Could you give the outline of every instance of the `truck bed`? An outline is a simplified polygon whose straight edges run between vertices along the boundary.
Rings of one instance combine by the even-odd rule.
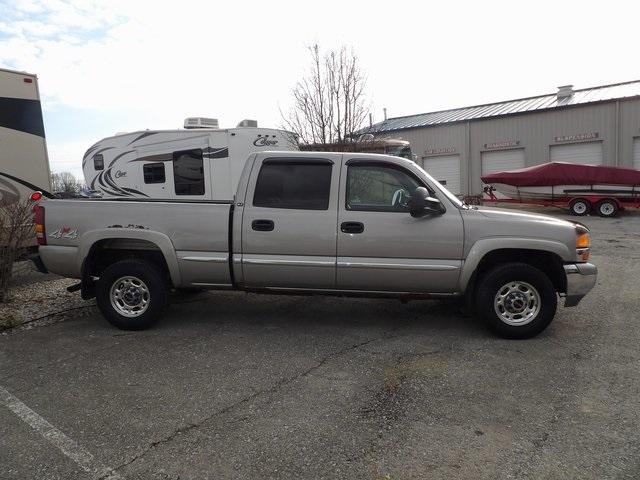
[[[40,255],[52,271],[65,276],[79,278],[82,270],[82,260],[87,254],[86,250],[98,240],[109,249],[110,239],[118,239],[119,245],[124,241],[128,242],[127,248],[147,249],[151,247],[163,251],[176,261],[168,265],[172,277],[179,275],[179,284],[187,286],[210,285],[231,285],[229,265],[229,220],[232,204],[228,202],[217,202],[157,200],[136,200],[74,199],[70,200],[48,200],[44,202],[47,245],[39,247]]]

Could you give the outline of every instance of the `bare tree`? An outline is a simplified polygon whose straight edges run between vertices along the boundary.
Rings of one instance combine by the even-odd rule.
[[[343,142],[352,137],[353,133],[362,127],[367,115],[368,105],[365,93],[366,78],[359,65],[358,58],[352,50],[345,47],[322,54],[318,44],[308,47],[311,59],[311,68],[293,89],[293,104],[289,112],[283,115],[284,128],[295,134],[303,144],[321,144]]]
[[[82,186],[82,182],[69,172],[63,172],[59,173],[51,173],[51,183],[53,192],[58,192],[68,194],[76,194],[81,190]]]
[[[35,235],[33,222],[32,203],[30,200],[20,200],[9,202],[0,202],[0,302],[5,302],[13,270],[13,265],[15,261],[31,244]]]

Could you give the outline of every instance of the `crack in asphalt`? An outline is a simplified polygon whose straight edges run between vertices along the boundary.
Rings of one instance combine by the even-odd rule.
[[[331,359],[345,354],[349,352],[370,344],[378,340],[392,338],[394,337],[388,334],[398,329],[393,328],[380,335],[361,342],[344,347],[325,356],[317,363],[305,370],[291,377],[281,379],[271,386],[256,391],[242,398],[222,409],[214,412],[197,422],[185,425],[175,430],[170,434],[159,440],[154,441],[149,444],[140,452],[128,460],[112,468],[116,472],[140,459],[157,447],[171,442],[175,437],[198,428],[214,418],[227,413],[239,406],[244,404],[263,395],[276,392],[283,387],[309,375],[323,366]]]

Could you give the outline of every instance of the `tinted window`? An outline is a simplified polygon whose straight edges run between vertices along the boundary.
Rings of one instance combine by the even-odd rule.
[[[205,191],[204,172],[202,154],[202,149],[188,151],[174,152],[174,159],[173,164],[175,187],[175,193],[178,195],[204,195]]]
[[[104,168],[104,159],[102,154],[97,154],[93,156],[94,165],[94,169],[97,170],[103,170]]]
[[[165,183],[165,168],[164,163],[150,163],[143,166],[144,183],[148,184],[161,183]]]
[[[266,163],[262,165],[258,178],[254,196],[253,205],[259,207],[317,210],[328,210],[331,183],[331,176],[332,166],[328,164],[309,164]]]
[[[411,175],[400,169],[384,166],[366,166],[348,166],[346,209],[351,210],[392,211],[408,211],[407,203],[410,197],[417,187],[422,186]]]

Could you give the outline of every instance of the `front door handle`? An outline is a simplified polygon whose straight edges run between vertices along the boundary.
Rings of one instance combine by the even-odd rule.
[[[343,233],[356,234],[362,233],[364,230],[364,224],[360,222],[344,222],[342,223],[341,224],[341,230]]]
[[[273,231],[274,229],[274,223],[272,220],[262,219],[252,220],[252,229],[258,231]]]

